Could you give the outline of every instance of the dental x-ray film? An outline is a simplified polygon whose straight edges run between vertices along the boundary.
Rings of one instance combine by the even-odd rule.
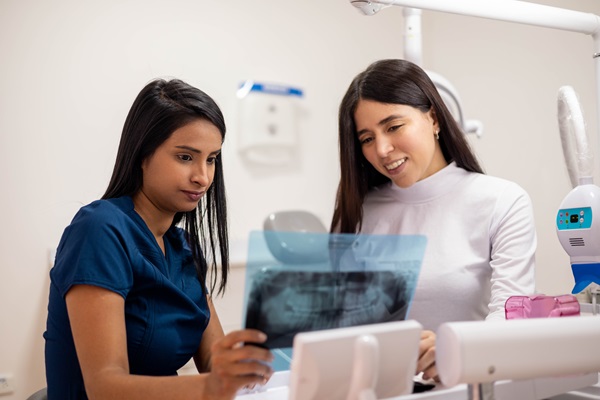
[[[244,327],[261,330],[269,336],[265,346],[269,348],[291,348],[295,333],[334,328],[404,320],[409,309],[416,285],[426,245],[426,237],[418,235],[387,235],[339,234],[269,231],[254,231],[250,233],[244,302],[245,316]]]

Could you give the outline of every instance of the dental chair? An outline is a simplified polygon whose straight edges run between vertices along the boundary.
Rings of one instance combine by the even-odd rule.
[[[323,247],[324,243],[315,243],[322,241],[328,233],[328,230],[318,217],[310,212],[301,210],[287,210],[272,213],[268,215],[263,224],[264,235],[269,249],[273,256],[280,262],[285,265],[310,264],[317,262],[323,262],[328,259],[328,255]]]
[[[301,210],[289,210],[287,211],[280,211],[269,214],[265,220],[262,228],[267,231],[307,232],[320,233],[326,233],[329,231],[318,217],[310,212]]]

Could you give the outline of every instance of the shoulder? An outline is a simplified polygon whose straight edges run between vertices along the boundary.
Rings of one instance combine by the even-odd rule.
[[[74,220],[96,220],[113,219],[123,217],[131,211],[133,211],[133,204],[130,197],[119,197],[121,198],[96,200],[80,209],[74,218]]]
[[[81,208],[72,220],[71,225],[78,224],[89,225],[93,226],[115,224],[130,218],[130,213],[133,212],[133,204],[130,197],[120,197],[122,198],[97,200]]]
[[[118,293],[124,297],[133,284],[135,266],[142,265],[139,250],[141,245],[148,242],[143,232],[133,217],[133,204],[130,198],[116,198],[118,199],[97,200],[81,208],[65,230],[58,246],[54,266],[51,272],[52,280],[63,297],[73,284],[87,284],[102,287]]]
[[[472,208],[478,208],[481,213],[486,213],[491,219],[492,225],[496,225],[500,226],[504,221],[513,221],[518,220],[522,223],[533,225],[533,206],[531,198],[525,189],[515,182],[502,178],[481,174],[474,174],[474,178],[469,189],[469,196],[473,199],[471,204]]]
[[[505,199],[512,199],[523,198],[529,200],[529,196],[526,190],[514,181],[494,176],[472,172],[467,172],[468,179],[465,180],[467,190],[496,198]]]
[[[530,204],[531,200],[527,191],[521,186],[515,182],[506,179],[490,176],[488,176],[491,186],[496,186],[499,191],[498,196],[502,199],[506,201],[511,202],[519,200],[524,201]]]
[[[107,233],[121,235],[126,232],[139,229],[133,218],[133,203],[129,197],[120,197],[122,198],[97,200],[81,208],[74,217],[70,224],[65,230],[63,237],[68,237],[72,240],[85,240],[94,240],[102,237],[106,237]]]
[[[512,210],[519,209],[526,210],[532,208],[530,197],[524,188],[515,182],[507,179],[491,175],[475,172],[470,172],[457,167],[455,177],[458,177],[450,190],[443,200],[451,203],[453,208],[460,208],[472,210],[471,212],[478,210],[479,215],[503,215]]]

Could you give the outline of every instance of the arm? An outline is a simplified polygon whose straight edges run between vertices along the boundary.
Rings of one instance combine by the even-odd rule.
[[[534,268],[535,264],[536,236],[531,200],[525,191],[516,185],[510,185],[499,195],[490,228],[490,265],[492,269],[491,280],[491,293],[489,305],[489,312],[486,319],[504,319],[504,305],[508,297],[517,294],[531,294],[535,293]],[[424,372],[423,377],[438,380],[437,371],[435,364],[435,334],[430,331],[424,331],[421,339],[417,372]]]
[[[210,296],[207,296],[207,301],[210,313],[210,320],[203,334],[202,339],[198,351],[194,356],[194,360],[197,370],[201,373],[210,371],[211,367],[211,348],[214,343],[224,337],[224,333],[219,319]]]
[[[235,339],[238,335],[248,333],[257,334],[261,339],[255,342],[263,342],[267,339],[265,335],[255,330],[249,330],[235,331],[225,336],[212,300],[208,297],[208,303],[211,315],[210,321],[205,331],[198,351],[194,358],[195,363],[199,372],[207,372],[211,371],[217,375],[232,375],[231,367],[227,361],[228,357],[224,351],[230,347],[241,348],[241,344],[240,340]],[[273,372],[267,365],[261,364],[258,369],[265,369],[266,373],[263,372],[253,378],[254,380],[243,384],[244,387],[251,387],[258,383],[265,384],[269,379]],[[256,348],[254,345],[248,347],[260,352],[270,363],[273,359],[272,355],[268,350]],[[215,381],[215,387],[220,388],[222,384]],[[214,364],[212,360],[213,354],[215,359]],[[245,340],[254,342],[256,340]],[[263,364],[266,359],[262,359]]]
[[[66,302],[77,353],[89,399],[126,399],[131,400],[144,399],[148,400],[173,398],[182,399],[233,399],[237,390],[247,384],[260,383],[271,374],[270,368],[257,361],[247,361],[251,359],[266,362],[270,361],[270,353],[255,346],[240,347],[239,343],[245,341],[264,341],[259,331],[242,331],[217,341],[212,346],[219,354],[217,366],[226,372],[184,376],[154,377],[129,374],[123,297],[106,289],[87,285],[75,285],[67,293]]]
[[[535,293],[535,254],[537,242],[532,205],[528,195],[521,189],[517,187],[519,191],[508,190],[503,193],[498,202],[498,208],[495,213],[490,239],[491,252],[490,257],[490,265],[492,269],[491,284],[491,294],[487,319],[504,319],[504,304],[510,295],[529,295]]]

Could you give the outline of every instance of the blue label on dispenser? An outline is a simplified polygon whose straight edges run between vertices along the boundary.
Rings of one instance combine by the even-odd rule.
[[[582,207],[578,208],[560,209],[557,214],[556,223],[558,230],[583,229],[590,229],[592,220],[592,211],[591,207]]]
[[[267,94],[279,95],[284,96],[292,96],[303,97],[303,91],[298,88],[278,84],[268,83],[260,83],[249,80],[242,83],[238,91],[238,97],[243,97],[251,92],[261,92]]]

